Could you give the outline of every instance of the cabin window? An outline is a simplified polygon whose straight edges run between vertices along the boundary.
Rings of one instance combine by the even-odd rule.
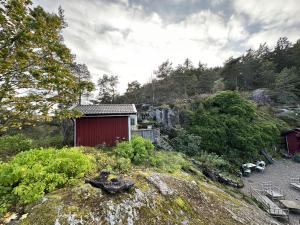
[[[131,126],[134,126],[135,124],[135,119],[134,118],[130,118],[130,122]]]

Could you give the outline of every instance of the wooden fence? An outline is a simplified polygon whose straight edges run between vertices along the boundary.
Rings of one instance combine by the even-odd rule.
[[[141,136],[146,139],[150,139],[153,143],[157,143],[157,141],[160,136],[160,130],[158,129],[139,129],[137,130],[132,130],[131,132],[132,136]]]

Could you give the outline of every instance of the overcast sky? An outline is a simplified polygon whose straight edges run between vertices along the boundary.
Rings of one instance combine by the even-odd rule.
[[[126,88],[129,81],[137,80],[142,83],[149,81],[152,73],[162,62],[168,59],[175,65],[181,63],[188,57],[196,66],[199,61],[210,66],[220,66],[231,56],[241,55],[246,49],[258,47],[260,43],[266,42],[272,47],[279,37],[286,36],[293,42],[300,38],[300,0],[34,0],[34,3],[43,6],[47,11],[56,12],[60,4],[63,8],[68,25],[64,32],[65,42],[77,56],[77,62],[87,64],[95,82],[102,74],[111,74],[118,75],[120,80],[119,89],[122,93]]]

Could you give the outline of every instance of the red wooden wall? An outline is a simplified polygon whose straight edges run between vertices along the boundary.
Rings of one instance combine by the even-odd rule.
[[[286,140],[288,145],[288,149],[290,154],[294,154],[298,152],[300,152],[300,133],[296,132],[292,132],[286,135]]]
[[[84,117],[76,119],[76,146],[89,146],[93,147],[97,145],[105,143],[106,145],[111,146],[115,145],[117,140],[124,139],[128,140],[128,117],[124,116],[125,117]]]

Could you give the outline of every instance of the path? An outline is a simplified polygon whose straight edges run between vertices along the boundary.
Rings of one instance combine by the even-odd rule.
[[[272,165],[268,165],[263,173],[254,173],[249,177],[243,178],[245,186],[242,190],[244,192],[249,193],[249,186],[257,187],[264,182],[272,181],[273,184],[283,190],[286,195],[285,199],[289,200],[293,200],[300,203],[300,192],[290,187],[289,182],[290,184],[290,177],[300,177],[300,164],[296,163],[291,160],[283,160],[277,161]],[[300,225],[300,214],[294,214],[290,213],[290,224],[295,225]]]

